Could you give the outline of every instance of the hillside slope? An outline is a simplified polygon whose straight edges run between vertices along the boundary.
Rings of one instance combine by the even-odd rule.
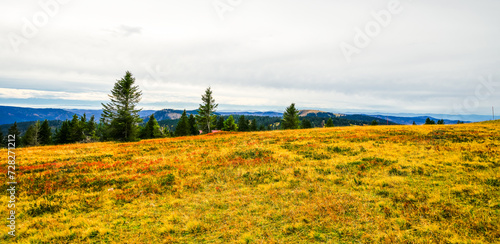
[[[101,143],[25,148],[16,150],[18,199],[16,205],[18,232],[14,240],[7,235],[8,227],[4,224],[0,228],[2,242],[34,243],[51,242],[87,243],[102,242],[160,243],[202,243],[269,242],[292,243],[380,243],[494,243],[500,238],[500,174],[500,121],[474,124],[433,126],[373,126],[248,133],[224,133],[201,136],[148,140],[131,143]],[[6,207],[10,197],[2,193],[0,204]],[[7,167],[2,167],[0,172],[7,175]],[[1,191],[5,192],[7,185],[2,183]],[[7,150],[0,150],[0,154],[7,155]]]

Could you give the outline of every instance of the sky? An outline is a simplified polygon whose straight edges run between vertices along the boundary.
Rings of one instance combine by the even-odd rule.
[[[500,14],[500,1],[492,0],[473,1],[465,0],[448,1],[422,0],[265,0],[147,0],[143,1],[47,0],[2,0],[0,5],[0,105],[8,106],[95,109],[109,101],[108,95],[114,84],[128,70],[133,74],[143,94],[139,107],[146,109],[197,109],[205,89],[210,86],[220,110],[282,111],[293,102],[300,109],[316,109],[334,112],[436,113],[447,114],[491,114],[492,106],[500,108]]]

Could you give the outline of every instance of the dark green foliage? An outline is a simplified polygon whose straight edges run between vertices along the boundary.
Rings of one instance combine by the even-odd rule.
[[[186,111],[185,109],[178,123],[175,131],[175,135],[178,136],[187,136],[191,134],[190,126],[189,124],[189,120],[186,113]]]
[[[241,115],[238,120],[238,131],[245,132],[245,131],[249,131],[249,123],[247,119],[246,119],[244,115]]]
[[[427,118],[425,122],[425,125],[434,125],[435,123],[435,121],[430,119],[431,118]]]
[[[222,116],[218,116],[218,118],[216,128],[219,130],[223,130],[224,126],[224,117]]]
[[[223,130],[226,131],[237,131],[238,129],[237,124],[236,126],[235,121],[232,115],[231,115],[224,121],[224,125]]]
[[[40,128],[40,131],[38,136],[38,140],[41,145],[48,145],[52,143],[52,134],[51,129],[49,125],[48,120],[44,120]]]
[[[2,131],[0,129],[0,148],[8,147],[7,146],[5,139],[5,138]]]
[[[211,125],[212,123],[213,118],[212,118],[218,106],[215,102],[214,98],[212,96],[212,92],[210,87],[209,86],[206,90],[204,95],[202,95],[202,100],[203,104],[200,104],[198,111],[197,109],[198,115],[196,115],[196,120],[201,129],[204,134],[209,133],[211,133],[212,129]]]
[[[98,141],[99,139],[97,135],[97,123],[96,123],[94,115],[92,115],[90,119],[86,124],[84,127],[84,132],[85,136],[89,138],[92,141]]]
[[[373,120],[371,123],[372,126],[380,125],[379,124],[377,120]]]
[[[440,119],[442,120],[438,120],[437,124],[442,125],[444,125],[444,119]]]
[[[188,121],[189,121],[190,134],[193,135],[199,135],[198,125],[197,127],[197,125],[195,116],[192,113],[189,117]],[[222,130],[223,124],[223,122],[222,121],[222,126],[217,128],[220,130]],[[223,121],[223,117],[222,120]]]
[[[83,121],[79,120],[78,115],[75,114],[72,119],[70,123],[70,136],[69,141],[72,142],[79,142],[83,140],[85,135],[84,136],[83,129]]]
[[[311,121],[307,119],[303,119],[302,122],[302,126],[300,126],[304,129],[313,128]]]
[[[412,125],[416,125],[416,123],[417,122],[413,121]]]
[[[329,118],[325,125],[325,127],[334,127],[334,124],[332,118]]]
[[[21,133],[18,128],[17,126],[17,122],[16,122],[9,128],[7,138],[10,134],[11,135],[15,137],[14,144],[15,142],[15,147],[20,147],[21,145]]]
[[[258,129],[258,127],[256,119],[254,118],[255,119],[251,120],[249,128],[250,131],[257,131]]]
[[[286,130],[287,129],[298,129],[300,121],[299,120],[299,114],[298,116],[299,111],[295,108],[295,104],[293,103],[288,107],[287,107],[283,115],[283,118],[281,124],[282,128]]]
[[[39,145],[38,136],[39,138],[40,125],[38,121],[36,121],[38,122],[30,126],[26,132],[22,137],[22,144],[25,146],[35,146]]]
[[[56,131],[55,136],[55,140],[56,144],[63,144],[70,143],[70,122],[66,120],[67,121],[64,121],[60,129]]]
[[[142,130],[141,137],[143,139],[159,138],[163,136],[163,134],[157,121],[154,116],[154,114],[152,114],[149,118],[148,122],[146,124]]]
[[[103,105],[103,112],[102,117],[105,124],[110,125],[109,129],[104,131],[106,131],[112,139],[123,141],[134,141],[137,139],[138,129],[138,125],[142,120],[137,113],[143,109],[136,109],[136,105],[140,102],[142,93],[139,89],[139,87],[134,85],[135,79],[129,71],[127,71],[124,77],[116,82],[113,89],[111,91],[111,95],[109,95],[111,102]]]

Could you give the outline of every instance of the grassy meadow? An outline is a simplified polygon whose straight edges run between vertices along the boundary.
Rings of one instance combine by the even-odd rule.
[[[301,130],[246,133],[221,133],[198,136],[147,140],[131,143],[99,143],[21,148],[16,150],[17,201],[16,208],[16,237],[9,236],[6,217],[8,201],[7,185],[3,184],[0,202],[5,212],[0,234],[0,243],[293,243],[499,243],[500,236],[500,121],[458,125],[406,126],[359,126]],[[7,164],[3,162],[1,169],[7,183]],[[0,150],[6,159],[8,150]]]

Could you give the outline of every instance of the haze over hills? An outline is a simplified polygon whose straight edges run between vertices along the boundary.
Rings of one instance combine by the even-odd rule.
[[[93,114],[98,121],[103,111],[98,109],[93,110],[87,109],[68,109],[46,108],[33,108],[4,106],[0,106],[0,124],[11,124],[15,122],[25,122],[41,120],[63,120],[70,119],[75,114],[80,116],[85,113],[89,119]],[[427,116],[436,121],[444,117],[445,124],[454,124],[458,120],[466,122],[473,121],[478,121],[477,118],[482,118],[484,120],[490,119],[488,116],[478,115],[458,116],[460,115],[438,115],[434,116],[428,115],[411,116],[411,113],[406,116],[401,116],[390,114],[386,115],[380,114],[371,115],[363,114],[351,114],[335,113],[318,110],[300,110],[300,116],[304,117],[337,118],[341,117],[346,119],[368,121],[375,119],[386,120],[398,124],[412,124],[414,120],[418,124],[423,124]],[[138,113],[146,123],[149,116],[154,113],[155,117],[158,121],[167,120],[174,120],[179,118],[184,110],[176,109],[165,109],[161,110],[144,110]],[[219,111],[215,114],[225,116],[232,115],[259,116],[282,117],[284,113],[273,111],[267,111],[263,112],[255,111]],[[188,115],[197,113],[196,110],[186,110]],[[476,118],[471,120],[465,120],[462,118]],[[447,118],[458,118],[456,119],[445,119]]]

